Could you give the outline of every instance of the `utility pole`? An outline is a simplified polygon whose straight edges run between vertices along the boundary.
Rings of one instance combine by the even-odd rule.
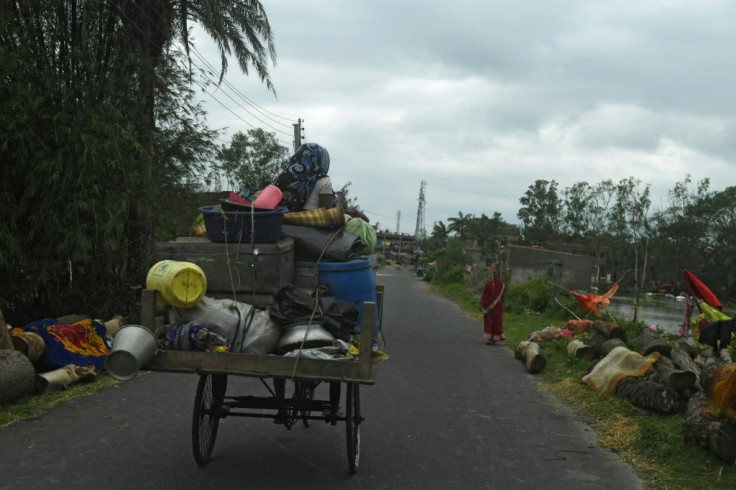
[[[304,129],[302,126],[303,119],[299,118],[297,122],[293,124],[293,130],[294,138],[293,142],[294,148],[295,153],[301,145],[304,138],[303,133]]]
[[[399,237],[399,243],[397,259],[401,264],[401,256],[402,240],[400,232],[401,211],[399,210],[398,209],[397,216],[397,222],[396,233]]]

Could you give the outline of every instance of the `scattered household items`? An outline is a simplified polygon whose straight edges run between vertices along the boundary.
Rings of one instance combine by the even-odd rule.
[[[335,297],[321,295],[317,297],[294,285],[287,285],[274,296],[274,302],[270,310],[270,317],[284,328],[294,324],[307,324],[311,322],[318,322],[335,338],[347,341],[359,332],[358,307],[352,302]]]
[[[199,212],[203,215],[207,238],[216,243],[273,243],[279,240],[283,221],[284,209],[280,208],[271,210],[252,207],[246,211],[225,211],[221,205],[200,206]]]
[[[49,370],[66,366],[70,364],[81,366],[94,365],[97,370],[103,369],[110,347],[106,337],[106,328],[100,321],[89,318],[85,318],[70,324],[59,323],[57,319],[50,318],[32,322],[23,327],[22,331],[38,334],[43,340],[46,347],[43,354],[38,362],[41,370]]]
[[[61,368],[55,370],[37,374],[35,378],[34,388],[36,393],[40,393],[67,388],[71,385],[78,382],[89,382],[94,381],[97,377],[97,373],[94,366],[78,366],[70,364]]]
[[[293,212],[289,212],[284,215],[284,224],[336,230],[344,226],[346,222],[346,216],[339,207],[329,208],[330,209],[322,208]]]
[[[284,332],[281,338],[276,345],[275,353],[279,355],[283,355],[293,350],[308,349],[330,346],[336,338],[319,322],[308,323],[294,324],[284,328]]]
[[[527,335],[527,341],[536,342],[543,342],[561,339],[562,338],[570,338],[574,336],[575,332],[565,329],[561,329],[553,325],[550,325],[541,330],[533,332]]]
[[[367,255],[372,254],[375,250],[377,239],[377,234],[375,229],[366,220],[359,218],[346,216],[345,232],[359,236],[362,247],[356,248],[356,253],[363,255]]]
[[[8,329],[0,311],[0,403],[13,402],[26,395],[43,393],[50,390],[65,389],[74,383],[93,381],[104,363],[108,349],[106,325],[119,319],[114,318],[104,324],[97,320],[93,320],[83,315],[67,315],[54,319],[48,319],[30,323],[23,328]],[[73,361],[63,366],[64,361]]]
[[[224,339],[226,352],[264,355],[271,354],[281,336],[281,330],[278,324],[271,320],[269,311],[257,308],[249,304],[229,299],[221,299],[205,296],[196,307],[185,309],[173,309],[169,312],[171,324],[180,326],[166,332],[166,348],[178,350],[205,350],[224,351],[219,345],[214,345],[208,337]],[[189,322],[199,325],[206,330],[189,327],[193,334],[199,334],[198,338],[187,342],[186,337],[182,337],[183,330],[181,325]],[[202,348],[197,348],[198,342]]]
[[[357,254],[357,250],[363,247],[359,236],[346,232],[341,229],[336,230],[285,224],[282,229],[285,236],[293,238],[296,258],[300,260],[313,261],[325,260],[334,261],[344,261]]]
[[[170,305],[181,308],[191,307],[197,304],[207,289],[207,278],[199,266],[190,262],[170,260],[162,260],[153,265],[148,273],[146,281],[146,288],[156,290],[161,301]]]
[[[127,325],[116,332],[112,342],[112,350],[106,358],[105,363],[105,369],[113,378],[123,381],[131,379],[136,375],[140,368],[150,361],[159,349],[158,341],[152,331],[144,326],[136,325]]]
[[[265,305],[272,303],[272,297],[280,288],[294,281],[295,262],[294,251],[294,240],[289,237],[284,237],[273,243],[252,245],[248,243],[239,244],[233,243],[225,244],[215,243],[205,238],[195,237],[181,237],[173,241],[156,243],[154,247],[154,260],[190,261],[198,265],[207,279],[207,293],[214,296],[218,295],[237,296],[238,301],[247,299],[249,303]]]
[[[168,327],[163,334],[162,342],[164,348],[172,350],[226,352],[228,351],[228,343],[227,339],[212,331],[207,327],[196,322],[190,321],[181,321],[173,324]]]
[[[284,335],[280,340],[279,351],[288,349],[287,355],[242,355],[230,352],[215,352],[162,350],[145,365],[146,370],[197,374],[199,381],[195,395],[192,425],[192,443],[195,461],[201,466],[207,465],[211,457],[220,421],[225,415],[271,419],[277,424],[290,428],[300,422],[307,426],[313,420],[323,421],[331,425],[346,422],[348,469],[355,474],[359,460],[360,426],[364,418],[361,414],[359,388],[361,384],[375,384],[374,364],[388,356],[375,354],[371,348],[374,326],[370,320],[380,305],[368,302],[363,305],[366,321],[361,325],[358,336],[353,336],[342,344],[331,338],[329,308],[323,301],[330,298],[313,298],[305,291],[292,285],[274,303],[270,311],[280,313],[274,320],[287,321],[304,313],[303,306],[312,307],[307,323],[284,327]],[[226,380],[231,374],[259,378],[263,383],[249,384],[248,394],[239,396],[227,392],[234,387]],[[151,325],[156,314],[155,295],[150,291],[144,291],[141,316]],[[319,313],[324,317],[322,322],[314,322],[319,305],[327,307]],[[341,302],[351,308],[357,318],[357,310],[353,304]],[[340,306],[339,300],[331,298],[336,306]],[[300,347],[318,345],[307,350]],[[302,293],[312,299],[310,304]],[[323,382],[326,386],[322,389],[317,389]],[[330,349],[318,352],[314,349]],[[294,385],[287,389],[287,383]]]
[[[373,270],[370,261],[367,257],[360,257],[341,262],[318,261],[318,282],[325,296],[331,296],[347,302],[352,302],[358,310],[357,324],[362,324],[362,306],[364,301],[376,302],[376,288]],[[374,321],[374,346],[377,347],[379,338],[379,312],[375,310]]]
[[[253,202],[253,207],[269,210],[274,210],[278,206],[282,199],[282,191],[274,185],[268,185],[260,192],[258,196]]]

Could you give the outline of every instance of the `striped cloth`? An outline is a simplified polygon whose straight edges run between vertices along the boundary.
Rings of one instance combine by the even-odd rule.
[[[345,217],[340,207],[335,207],[329,209],[321,208],[285,213],[283,219],[283,223],[292,225],[307,226],[319,228],[337,229],[345,225]]]

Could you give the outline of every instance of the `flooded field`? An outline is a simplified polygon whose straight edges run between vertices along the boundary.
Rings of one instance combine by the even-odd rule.
[[[660,329],[670,333],[677,333],[678,329],[683,325],[685,314],[685,303],[677,301],[673,299],[664,299],[657,306],[645,305],[640,305],[638,310],[637,319],[644,322],[649,325],[653,324],[658,325]],[[628,299],[623,303],[620,298],[613,297],[610,305],[607,309],[612,315],[632,319],[633,317],[633,303]],[[733,312],[725,310],[725,313],[734,316]],[[694,315],[699,314],[696,308]]]
[[[644,322],[649,325],[653,324],[658,325],[660,329],[670,333],[676,333],[683,323],[685,312],[685,303],[676,301],[672,299],[661,302],[661,306],[646,306],[640,305],[638,309],[637,319]],[[616,301],[616,298],[612,298],[611,304],[607,309],[612,315],[632,319],[634,311],[633,304],[629,302]]]

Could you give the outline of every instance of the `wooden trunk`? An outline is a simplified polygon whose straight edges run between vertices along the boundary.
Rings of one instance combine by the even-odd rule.
[[[607,356],[614,348],[619,347],[627,347],[624,341],[618,338],[612,338],[605,341],[600,347],[600,351],[599,353],[601,357]]]
[[[541,354],[539,345],[535,342],[523,341],[518,343],[515,350],[515,357],[520,360],[524,361],[527,372],[534,374],[539,372],[546,367],[546,359]]]
[[[567,351],[570,356],[589,361],[593,360],[595,357],[595,349],[578,339],[572,339],[567,346]]]
[[[593,329],[597,332],[601,333],[608,338],[618,338],[622,340],[626,343],[627,341],[626,335],[624,330],[620,326],[615,323],[599,320],[595,320],[592,325]]]
[[[694,352],[684,342],[677,342],[673,348],[670,356],[674,364],[681,370],[691,372],[695,375],[696,381],[696,387],[700,389],[700,372],[701,370],[690,355]]]
[[[717,419],[710,417],[705,409],[706,399],[704,393],[691,398],[686,410],[685,419],[682,426],[684,438],[687,443],[693,443],[716,454],[720,458],[732,465],[736,463],[736,421],[728,419]]]
[[[683,392],[691,388],[695,388],[697,379],[695,373],[688,371],[678,369],[673,362],[668,357],[661,356],[653,366],[652,375],[649,380],[669,386],[679,392]]]
[[[634,405],[638,407],[662,413],[671,413],[676,409],[678,397],[674,389],[668,387],[658,383],[634,377],[628,377],[621,380],[616,387],[616,395],[620,397],[628,400]]]

